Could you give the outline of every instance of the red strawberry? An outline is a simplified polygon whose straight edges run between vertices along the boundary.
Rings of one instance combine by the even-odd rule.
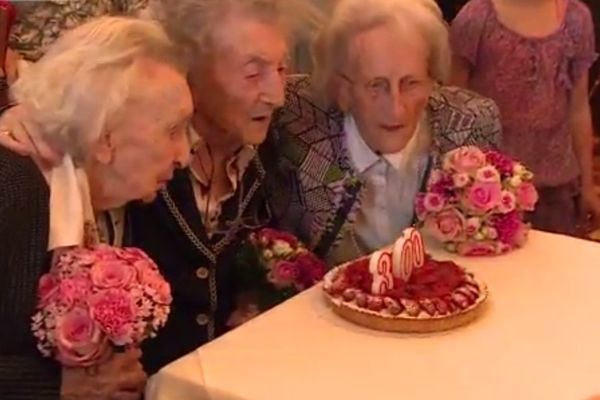
[[[419,302],[425,312],[431,316],[435,316],[437,312],[437,310],[435,306],[431,300],[429,299],[421,299]]]
[[[401,303],[409,315],[415,317],[419,315],[421,311],[421,308],[418,302],[408,299],[401,299]]]
[[[357,306],[364,308],[366,308],[367,304],[367,296],[365,293],[359,292],[361,293],[357,293],[355,300]]]
[[[469,300],[462,294],[456,291],[451,294],[454,303],[458,305],[460,309],[464,310],[465,309],[469,306]]]
[[[372,311],[381,311],[384,307],[384,302],[382,298],[378,296],[368,296],[367,299],[367,308]]]
[[[448,314],[449,311],[448,306],[446,302],[440,298],[433,298],[432,301],[440,315],[444,315]]]
[[[393,315],[399,315],[403,310],[403,306],[398,302],[392,298],[390,297],[385,297],[384,300],[384,304],[388,312]]]
[[[350,302],[355,299],[356,296],[359,291],[358,289],[352,288],[348,288],[346,289],[345,289],[342,296],[344,300],[345,301]]]

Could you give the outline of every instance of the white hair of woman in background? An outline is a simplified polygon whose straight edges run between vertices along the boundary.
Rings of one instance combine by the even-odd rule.
[[[119,206],[136,199],[150,199],[172,176],[174,169],[187,163],[189,148],[186,133],[192,110],[192,99],[186,80],[186,67],[179,52],[159,25],[153,22],[105,16],[68,32],[50,47],[45,55],[19,78],[13,89],[13,95],[18,104],[0,116],[0,137],[19,139],[29,157],[0,147],[0,238],[3,244],[0,254],[0,269],[4,275],[0,285],[0,323],[4,326],[0,350],[0,391],[6,399],[39,399],[64,397],[78,399],[138,398],[144,386],[144,374],[138,360],[139,352],[112,355],[93,376],[78,368],[63,368],[62,372],[42,360],[31,340],[30,317],[35,304],[38,279],[48,268],[47,252],[95,241],[94,217],[96,212]],[[58,159],[55,166],[47,167],[43,153],[52,154]]]

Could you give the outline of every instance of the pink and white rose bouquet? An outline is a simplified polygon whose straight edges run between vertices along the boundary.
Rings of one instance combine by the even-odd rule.
[[[172,300],[170,286],[161,275],[155,263],[141,250],[133,248],[118,248],[102,245],[92,248],[79,248],[70,250],[61,255],[48,273],[42,276],[39,282],[37,310],[32,318],[32,331],[38,342],[37,347],[44,356],[56,358],[62,365],[72,367],[89,367],[98,363],[110,350],[138,346],[147,338],[156,336],[157,331],[166,323]]]
[[[251,234],[246,244],[238,256],[237,269],[240,285],[247,292],[252,293],[252,298],[257,304],[259,310],[263,311],[314,285],[322,279],[326,271],[326,266],[324,262],[311,252],[293,235],[289,233],[268,228],[265,228]]]
[[[533,211],[539,197],[533,183],[533,174],[522,164],[497,151],[484,151],[472,146],[464,146],[449,152],[443,156],[441,167],[433,170],[430,175],[425,192],[418,195],[416,201],[416,211],[417,217],[428,233],[445,244],[449,251],[469,256],[501,254],[522,246],[526,240],[530,226],[523,221],[524,213]]]

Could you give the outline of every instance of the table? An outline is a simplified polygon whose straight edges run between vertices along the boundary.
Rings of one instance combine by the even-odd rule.
[[[148,382],[147,400],[304,400],[308,399],[345,400],[396,400],[400,399],[493,400],[525,399],[530,400],[583,400],[600,393],[600,244],[534,231],[526,247],[502,257],[469,259],[452,256],[435,249],[431,251],[437,258],[453,258],[487,282],[491,293],[486,313],[471,325],[444,333],[425,335],[403,335],[371,331],[341,320],[325,305],[319,286],[307,291],[162,369]]]

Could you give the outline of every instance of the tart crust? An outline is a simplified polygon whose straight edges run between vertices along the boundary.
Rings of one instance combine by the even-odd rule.
[[[395,316],[386,311],[380,312],[373,311],[356,305],[354,301],[347,302],[341,297],[334,296],[323,290],[326,300],[336,314],[349,321],[368,328],[380,331],[407,333],[429,333],[450,330],[470,323],[483,313],[488,295],[488,290],[486,285],[480,281],[476,281],[479,288],[479,296],[474,303],[463,309],[444,315],[431,316],[421,312],[419,316],[413,317],[404,313]],[[345,264],[335,268],[328,272],[324,279],[324,285],[332,284],[333,278],[349,264]]]

